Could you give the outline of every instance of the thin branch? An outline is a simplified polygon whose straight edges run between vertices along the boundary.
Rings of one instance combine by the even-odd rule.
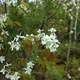
[[[71,19],[70,27],[69,36],[69,43],[67,55],[66,68],[66,72],[68,72],[69,65],[70,61],[69,63],[70,59],[70,53],[72,42],[72,34],[71,33],[73,25],[73,19]]]
[[[79,10],[80,9],[76,8],[76,14],[75,18],[77,19],[75,19],[74,30],[75,30],[74,35],[74,39],[76,42],[77,38],[77,23],[78,19],[77,21],[78,18]]]
[[[7,12],[7,5],[8,4],[4,3],[4,8],[6,14]]]

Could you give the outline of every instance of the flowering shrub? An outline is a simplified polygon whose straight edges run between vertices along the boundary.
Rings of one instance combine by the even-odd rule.
[[[74,80],[78,80],[80,79],[79,74],[80,73],[79,66],[80,66],[79,63],[80,58],[79,57],[79,52],[78,46],[80,47],[78,43],[78,37],[80,33],[76,30],[78,29],[79,30],[78,26],[80,26],[78,16],[79,18],[79,7],[80,1],[78,0],[69,0],[71,1],[65,0],[27,0],[29,1],[21,0],[0,0],[0,9],[2,9],[2,13],[0,13],[0,79],[3,80],[48,80],[65,80],[69,79]],[[76,49],[76,44],[77,46],[77,48]]]
[[[1,50],[4,49],[4,52],[7,52],[9,51],[10,53],[7,54],[13,54],[13,55],[18,54],[17,56],[18,56],[19,59],[19,56],[18,55],[20,55],[22,52],[22,50],[24,50],[22,46],[24,46],[24,41],[28,41],[27,40],[31,41],[31,43],[33,47],[32,49],[35,47],[33,46],[37,46],[37,49],[39,49],[36,43],[37,40],[41,45],[45,47],[45,49],[50,49],[50,53],[51,52],[55,53],[53,52],[57,51],[57,49],[59,46],[59,41],[57,39],[56,32],[55,34],[56,30],[57,29],[53,28],[49,29],[48,32],[50,32],[49,35],[48,35],[41,30],[39,29],[36,33],[38,34],[30,34],[30,35],[26,33],[27,34],[23,35],[21,33],[18,35],[19,34],[15,34],[16,36],[11,39],[11,35],[9,31],[10,30],[6,30],[7,26],[6,28],[5,22],[7,23],[8,16],[6,15],[5,17],[3,14],[1,21],[1,30],[0,34],[3,39],[2,38],[1,47],[0,46]],[[33,62],[37,60],[36,59],[32,62],[33,61],[29,61],[27,64],[27,67],[26,64],[25,64],[21,65],[24,66],[25,65],[25,69],[24,67],[21,68],[19,72],[16,68],[16,71],[13,72],[11,69],[12,66],[14,65],[12,61],[12,64],[10,60],[10,64],[11,63],[10,65],[7,61],[6,63],[6,58],[5,53],[4,53],[4,57],[1,53],[0,60],[0,61],[3,66],[0,71],[0,73],[2,73],[5,77],[7,79],[14,80],[18,80],[22,77],[19,76],[21,75],[20,71],[26,74],[31,75],[31,73],[33,69],[34,65],[35,67],[35,62]],[[5,48],[8,47],[8,51],[7,51],[5,51]],[[25,60],[27,62],[26,60],[30,57],[28,57],[27,59],[27,56]],[[6,64],[3,64],[4,61]],[[6,39],[6,44],[5,42]],[[36,55],[35,57],[37,57]],[[16,53],[17,52],[19,53]]]

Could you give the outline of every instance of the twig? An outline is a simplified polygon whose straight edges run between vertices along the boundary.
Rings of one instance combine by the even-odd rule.
[[[66,68],[66,72],[68,72],[69,65],[70,57],[70,53],[72,42],[72,34],[71,33],[73,25],[73,17],[71,20],[70,26],[69,39],[69,43],[67,55]]]
[[[75,30],[74,35],[74,39],[76,42],[77,38],[77,22],[79,11],[79,10],[76,6],[76,14],[75,18],[77,19],[75,19],[74,30]]]

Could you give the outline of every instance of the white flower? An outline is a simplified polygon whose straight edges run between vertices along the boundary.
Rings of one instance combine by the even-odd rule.
[[[29,35],[32,37],[34,37],[34,34]]]
[[[9,7],[11,4],[11,0],[5,0],[5,2]]]
[[[37,32],[40,33],[44,30],[39,29]]]
[[[7,43],[10,45],[12,52],[15,48],[16,51],[19,51],[21,46],[20,41],[19,43],[19,39],[25,39],[26,37],[25,36],[17,35],[15,36],[17,37],[13,37],[15,38],[11,41]]]
[[[80,71],[80,67],[79,66],[78,71]]]
[[[18,0],[11,0],[11,1],[14,7],[16,5],[17,1]]]
[[[68,73],[67,75],[68,79],[71,79],[72,78],[70,74]]]
[[[39,36],[41,40],[41,44],[43,45],[48,49],[50,49],[50,52],[55,52],[59,46],[60,42],[59,42],[55,33],[57,31],[53,28],[49,29],[48,31],[52,32],[50,33],[52,34],[48,35],[44,33],[45,34],[41,33],[37,35]]]
[[[5,75],[5,78],[12,80],[19,80],[20,78],[18,71],[17,73],[16,71],[13,75],[8,73]]]
[[[12,65],[7,63],[6,63],[0,71],[0,73],[3,73],[1,74],[5,75],[7,75],[5,74],[10,72],[5,68],[9,68],[8,67]]]
[[[5,67],[8,67],[12,65],[7,63],[6,63],[0,71],[0,73],[4,74],[3,75],[9,71],[5,69],[7,68]]]
[[[21,45],[20,44],[19,42],[12,41],[7,43],[11,46],[11,49],[13,52],[14,48],[17,52],[19,50]]]
[[[55,33],[56,31],[56,29],[54,28],[50,28],[48,31],[52,33]]]
[[[25,73],[30,75],[32,70],[31,68],[27,67],[28,68],[24,68],[25,72]]]
[[[0,17],[0,26],[3,27],[1,28],[6,27],[4,23],[5,21],[6,23],[7,17],[8,19],[7,14],[1,14]]]
[[[27,67],[23,69],[26,71],[24,72],[30,75],[32,71],[34,65],[35,64],[31,61],[27,63]]]
[[[9,7],[12,3],[13,6],[15,6],[17,2],[17,0],[1,0],[2,5],[4,3],[6,3]]]
[[[73,34],[75,32],[72,30],[71,29],[70,34]]]
[[[4,66],[4,67],[8,67],[12,65],[8,63],[7,62]]]
[[[9,36],[9,35],[8,31],[6,31],[2,29],[1,35],[5,35]]]
[[[72,2],[76,7],[76,0],[72,0]]]
[[[7,71],[4,66],[0,71],[1,74],[2,72],[3,76]]]
[[[34,65],[32,61],[31,61],[27,63],[27,66],[32,68]]]
[[[34,43],[35,45],[35,41],[34,38],[31,39],[33,45]]]
[[[30,35],[26,34],[26,38],[27,37]]]
[[[36,37],[39,39],[45,35],[45,33],[43,32],[41,33],[40,31],[39,33]]]
[[[5,1],[6,0],[0,0],[0,4],[3,4]]]
[[[24,39],[26,37],[24,36],[17,35],[18,38]]]
[[[36,0],[29,0],[29,2],[36,2]]]
[[[0,56],[0,61],[2,64],[5,60],[5,56]]]

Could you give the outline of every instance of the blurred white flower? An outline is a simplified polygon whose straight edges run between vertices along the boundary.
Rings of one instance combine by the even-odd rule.
[[[13,5],[14,7],[18,1],[16,0],[11,0],[11,1]]]
[[[29,0],[29,2],[36,2],[36,0]]]
[[[1,34],[1,35],[5,35],[9,36],[9,34],[7,30],[6,32],[3,28]]]
[[[9,71],[5,68],[11,66],[11,64],[6,63],[0,71],[0,73],[4,74],[3,75],[7,73]]]
[[[17,42],[14,41],[9,42],[7,43],[9,44],[12,51],[15,49],[17,51],[19,51],[20,47],[21,46],[19,42],[15,41]]]
[[[2,72],[3,76],[7,71],[4,66],[0,71],[1,74]]]
[[[72,2],[76,7],[76,0],[72,0]]]
[[[1,28],[6,27],[4,23],[5,21],[6,23],[7,17],[8,19],[7,14],[0,14],[0,26],[3,27]]]
[[[38,35],[36,36],[39,40],[43,35],[44,37],[45,33],[41,31],[44,31],[40,29],[36,32],[38,32]]]
[[[0,0],[0,4],[3,4],[5,1],[6,0]]]
[[[39,32],[38,37],[40,37],[41,41],[42,46],[43,45],[48,49],[50,49],[50,52],[55,52],[59,46],[60,42],[59,42],[55,33],[56,31],[56,29],[52,28],[47,31],[50,31],[51,33],[52,34],[48,35],[44,33],[40,33]]]
[[[2,64],[5,60],[5,56],[0,56],[0,61]]]
[[[21,46],[20,42],[19,44],[19,39],[24,39],[25,37],[20,35],[16,35],[16,37],[13,37],[15,38],[11,41],[7,43],[9,44],[12,51],[15,49],[16,51],[20,51],[19,50]]]
[[[12,4],[14,7],[18,1],[16,0],[0,0],[0,3],[3,4],[5,3],[9,6]]]
[[[54,28],[50,28],[48,31],[52,33],[55,33],[56,31],[56,29]]]
[[[73,34],[75,32],[72,30],[71,29],[70,34]]]
[[[79,66],[78,71],[80,71],[80,67]]]
[[[7,62],[4,66],[4,67],[8,67],[12,65],[8,63]]]
[[[44,30],[39,29],[37,32],[40,33]]]
[[[16,71],[13,75],[8,73],[5,75],[5,78],[12,80],[19,80],[20,78],[18,71],[17,73]]]
[[[70,74],[68,73],[67,75],[68,79],[71,79],[72,78]]]
[[[32,71],[34,64],[31,60],[29,63],[28,61],[26,68],[24,68],[25,72],[26,73],[30,75]]]

